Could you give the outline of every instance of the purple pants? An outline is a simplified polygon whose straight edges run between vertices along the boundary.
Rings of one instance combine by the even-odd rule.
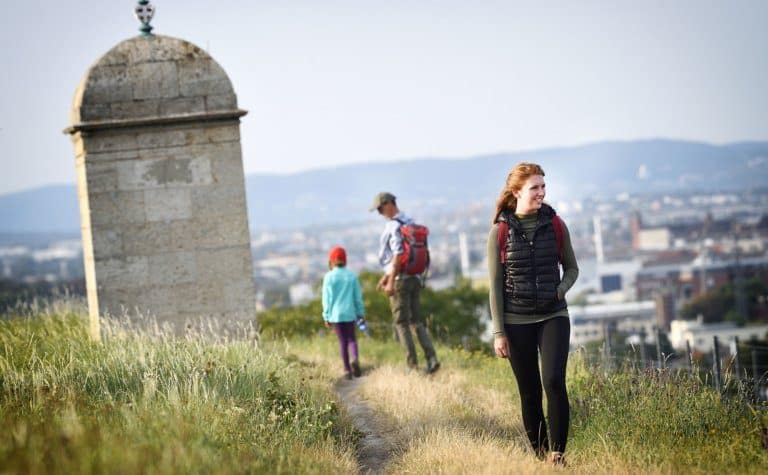
[[[343,322],[339,323],[334,323],[333,325],[338,338],[342,358],[345,370],[348,372],[352,371],[350,363],[350,349],[352,354],[352,360],[357,361],[359,356],[358,353],[358,348],[355,333],[355,322]]]

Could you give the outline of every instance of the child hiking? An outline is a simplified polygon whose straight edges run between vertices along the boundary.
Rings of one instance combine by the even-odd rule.
[[[345,372],[345,377],[349,379],[360,376],[359,354],[355,331],[355,322],[358,317],[364,317],[364,307],[361,289],[357,276],[351,271],[346,268],[347,257],[343,247],[334,247],[329,251],[328,262],[329,270],[323,278],[322,295],[323,319],[326,327],[333,327],[337,335]]]

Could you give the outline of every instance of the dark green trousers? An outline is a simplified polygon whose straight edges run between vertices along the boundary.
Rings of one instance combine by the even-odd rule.
[[[389,298],[395,326],[399,340],[406,350],[407,364],[411,367],[416,367],[418,363],[417,356],[411,329],[415,332],[427,360],[436,356],[435,350],[420,313],[420,298],[421,282],[419,278],[415,276],[403,277],[395,281],[395,290],[393,295]]]

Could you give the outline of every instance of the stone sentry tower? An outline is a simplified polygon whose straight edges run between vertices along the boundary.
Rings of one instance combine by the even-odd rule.
[[[91,66],[76,91],[69,129],[75,149],[87,293],[92,337],[99,338],[99,315],[151,315],[178,334],[201,317],[213,317],[225,325],[235,321],[252,321],[255,317],[255,298],[238,120],[247,113],[237,108],[236,94],[225,72],[205,51],[185,41],[151,34],[149,23],[153,7],[141,0],[135,10],[143,24],[142,35],[119,43]]]

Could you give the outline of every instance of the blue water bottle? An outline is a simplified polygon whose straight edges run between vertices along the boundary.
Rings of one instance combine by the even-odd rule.
[[[356,323],[360,331],[367,334],[368,332],[368,326],[363,316],[358,316],[356,320]]]

